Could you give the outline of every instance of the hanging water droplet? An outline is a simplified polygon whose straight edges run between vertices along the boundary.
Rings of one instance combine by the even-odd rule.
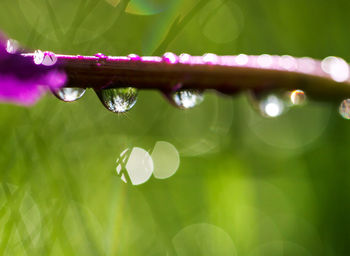
[[[99,91],[97,91],[97,94],[105,107],[109,110],[116,113],[123,113],[130,110],[135,104],[137,100],[138,91],[136,88],[130,87],[126,87],[128,88],[117,88],[103,89]]]
[[[290,102],[291,102],[293,106],[300,106],[305,104],[306,100],[306,96],[304,92],[304,91],[297,89],[299,90],[295,90],[291,92],[290,93]]]
[[[203,102],[204,98],[202,91],[194,89],[183,89],[173,92],[170,96],[170,100],[178,107],[182,109],[189,109],[194,107],[198,105]]]
[[[79,99],[85,94],[86,90],[87,89],[81,88],[77,88],[65,87],[53,92],[53,94],[59,99],[65,102],[71,102],[75,101]]]
[[[123,182],[128,183],[129,181],[134,185],[139,185],[144,183],[149,180],[153,172],[153,162],[152,158],[147,151],[143,149],[138,147],[134,147],[130,152],[129,148],[123,151],[117,159],[116,162],[117,165],[116,168],[117,175],[120,177]]]
[[[272,118],[277,117],[281,115],[285,112],[287,111],[287,106],[286,101],[284,98],[284,94],[280,93],[252,92],[250,98],[254,107],[258,110],[261,115],[265,117]]]
[[[11,54],[17,53],[19,49],[19,42],[13,39],[8,39],[7,42],[6,47],[6,51]]]
[[[350,99],[346,99],[345,101],[344,99],[340,105],[339,110],[340,115],[344,118],[349,120],[350,118]]]

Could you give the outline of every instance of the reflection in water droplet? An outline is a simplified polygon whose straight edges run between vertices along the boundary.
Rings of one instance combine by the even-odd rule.
[[[65,87],[53,92],[53,94],[59,99],[65,102],[71,102],[75,101],[79,99],[85,94],[86,90],[87,89],[81,88],[75,88]]]
[[[99,91],[97,91],[97,93],[104,106],[109,110],[116,113],[123,113],[130,110],[135,104],[137,100],[137,98],[138,92],[136,88],[128,87],[126,88],[117,88],[103,89]]]
[[[187,109],[192,108],[198,105],[203,102],[204,98],[203,94],[201,91],[194,89],[182,89],[184,90],[179,90],[171,94],[171,99],[176,106],[182,109]]]
[[[8,53],[13,54],[17,52],[18,52],[19,46],[19,42],[13,39],[8,39],[7,42],[6,46],[6,50]]]
[[[350,120],[350,99],[345,99],[347,100],[342,101],[341,105],[340,103],[339,111],[340,115],[344,118]]]
[[[304,91],[297,89],[299,90],[295,90],[290,93],[290,100],[293,105],[296,106],[304,105],[306,101],[306,96],[304,92]]]
[[[324,72],[330,75],[333,80],[337,82],[344,82],[348,79],[349,79],[350,74],[349,65],[342,59],[338,57],[335,57],[331,56],[326,58],[322,61],[321,66]]]
[[[134,147],[130,153],[129,149],[124,150],[120,155],[120,156],[116,161],[117,165],[116,170],[117,173],[120,177],[122,181],[127,183],[129,179],[133,185],[139,185],[144,183],[149,180],[153,172],[153,162],[152,158],[147,151],[141,148]]]
[[[180,159],[179,154],[176,148],[171,144],[167,142],[163,141],[158,141],[155,145],[155,146],[151,155],[154,165],[154,171],[153,173],[156,178],[161,179],[165,179],[170,177],[175,174],[178,168],[180,163]]]

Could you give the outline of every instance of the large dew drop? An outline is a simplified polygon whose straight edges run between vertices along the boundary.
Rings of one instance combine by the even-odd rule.
[[[104,106],[109,110],[116,113],[123,113],[129,111],[135,104],[137,100],[137,98],[138,92],[136,88],[128,87],[126,88],[116,88],[104,89],[100,91],[97,92],[98,95]]]
[[[75,88],[65,87],[53,92],[53,94],[59,99],[65,102],[71,102],[75,101],[79,99],[85,94],[86,90],[87,89],[81,88]]]
[[[203,94],[201,91],[193,89],[186,89],[184,90],[179,90],[171,94],[170,98],[173,103],[178,107],[182,109],[189,109],[194,107],[198,105],[203,102],[204,98]]]

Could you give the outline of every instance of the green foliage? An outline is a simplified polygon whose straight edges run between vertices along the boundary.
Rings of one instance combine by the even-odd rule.
[[[158,92],[142,91],[134,109],[123,115],[113,114],[104,109],[93,91],[89,91],[80,101],[70,104],[61,102],[49,95],[32,108],[0,105],[0,255],[216,255],[297,255],[349,255],[349,167],[349,123],[339,117],[335,106],[310,102],[307,106],[289,111],[286,115],[276,119],[264,119],[253,111],[245,97],[230,98],[208,92],[204,103],[191,110],[183,111],[173,108]],[[330,55],[338,55],[349,61],[349,1],[289,0],[249,1],[239,0],[134,1],[0,0],[0,28],[29,48],[76,54],[94,54],[98,52],[113,55],[161,53],[166,50],[178,53],[202,54],[206,52],[221,54],[236,54],[242,52],[250,54],[270,53],[321,58]],[[180,168],[170,179],[160,180],[152,178],[145,184],[138,186],[123,183],[115,172],[117,158],[125,148],[140,147],[151,152],[157,141],[168,141],[176,147],[180,154]]]

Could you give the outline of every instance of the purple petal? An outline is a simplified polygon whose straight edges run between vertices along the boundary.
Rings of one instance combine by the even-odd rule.
[[[48,90],[56,90],[64,85],[67,79],[66,74],[60,69],[58,65],[47,65],[44,62],[41,66],[34,63],[33,58],[29,57],[25,57],[19,54],[11,54],[6,51],[6,38],[0,34],[0,101],[18,104],[28,106],[36,103],[43,94]],[[50,56],[51,53],[44,53]]]

